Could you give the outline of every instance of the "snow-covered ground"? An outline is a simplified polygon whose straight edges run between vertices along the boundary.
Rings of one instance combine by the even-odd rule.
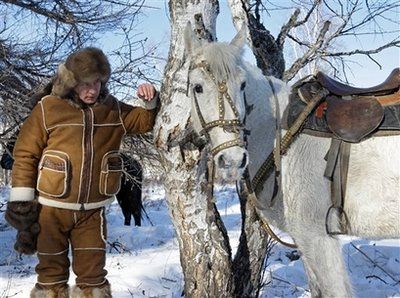
[[[144,218],[142,227],[124,226],[122,212],[116,202],[107,208],[108,222],[108,249],[107,262],[108,278],[111,283],[114,297],[118,298],[131,297],[181,297],[183,290],[183,278],[179,258],[178,245],[169,215],[162,188],[145,189],[144,204],[150,220]],[[342,237],[344,257],[358,297],[400,297],[400,240],[369,241],[356,238]],[[4,219],[5,202],[10,189],[2,187],[0,191],[0,202],[1,206],[0,219],[0,297],[29,297],[29,293],[36,280],[34,269],[36,262],[36,256],[18,256],[13,250],[15,231],[8,226]],[[298,252],[275,244],[267,261],[267,266],[264,271],[262,297],[310,297],[302,262],[295,259]],[[228,230],[233,250],[237,246],[240,230],[240,207],[233,187],[218,188],[216,194],[218,207]],[[70,284],[74,284],[74,277],[71,273]]]

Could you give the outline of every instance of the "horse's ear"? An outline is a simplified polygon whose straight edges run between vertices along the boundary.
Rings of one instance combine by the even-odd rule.
[[[239,48],[241,48],[245,45],[247,36],[247,28],[245,24],[242,24],[241,28],[240,29],[236,35],[232,40],[230,43],[230,44],[235,46]]]
[[[196,47],[200,46],[200,42],[199,41],[196,37],[191,27],[191,23],[192,22],[188,21],[185,28],[184,33],[184,40],[185,48],[188,54],[190,55]]]

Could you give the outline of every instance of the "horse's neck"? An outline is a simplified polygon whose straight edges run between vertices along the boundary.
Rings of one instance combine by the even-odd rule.
[[[252,177],[268,155],[273,150],[276,132],[275,101],[274,96],[276,95],[279,102],[279,109],[281,115],[288,102],[288,90],[285,83],[273,78],[270,79],[274,86],[275,95],[268,81],[258,68],[250,65],[245,65],[248,76],[246,86],[246,100],[249,112],[246,118],[246,128],[251,131],[248,140],[248,149],[250,156],[249,172]]]

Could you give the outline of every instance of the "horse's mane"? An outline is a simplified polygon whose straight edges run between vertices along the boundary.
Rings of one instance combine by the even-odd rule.
[[[215,76],[218,81],[226,80],[230,77],[235,75],[235,70],[237,66],[242,64],[241,56],[242,52],[242,49],[228,43],[210,43],[202,46],[201,53],[204,58],[209,64],[212,72]]]

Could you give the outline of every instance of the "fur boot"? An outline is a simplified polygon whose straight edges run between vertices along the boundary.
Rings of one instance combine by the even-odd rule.
[[[69,296],[69,289],[68,287],[64,287],[56,289],[39,289],[36,287],[34,287],[31,292],[30,294],[30,298],[68,298]]]
[[[74,286],[71,293],[71,298],[112,298],[110,285],[108,284],[102,287],[88,288],[81,289],[77,286]]]

